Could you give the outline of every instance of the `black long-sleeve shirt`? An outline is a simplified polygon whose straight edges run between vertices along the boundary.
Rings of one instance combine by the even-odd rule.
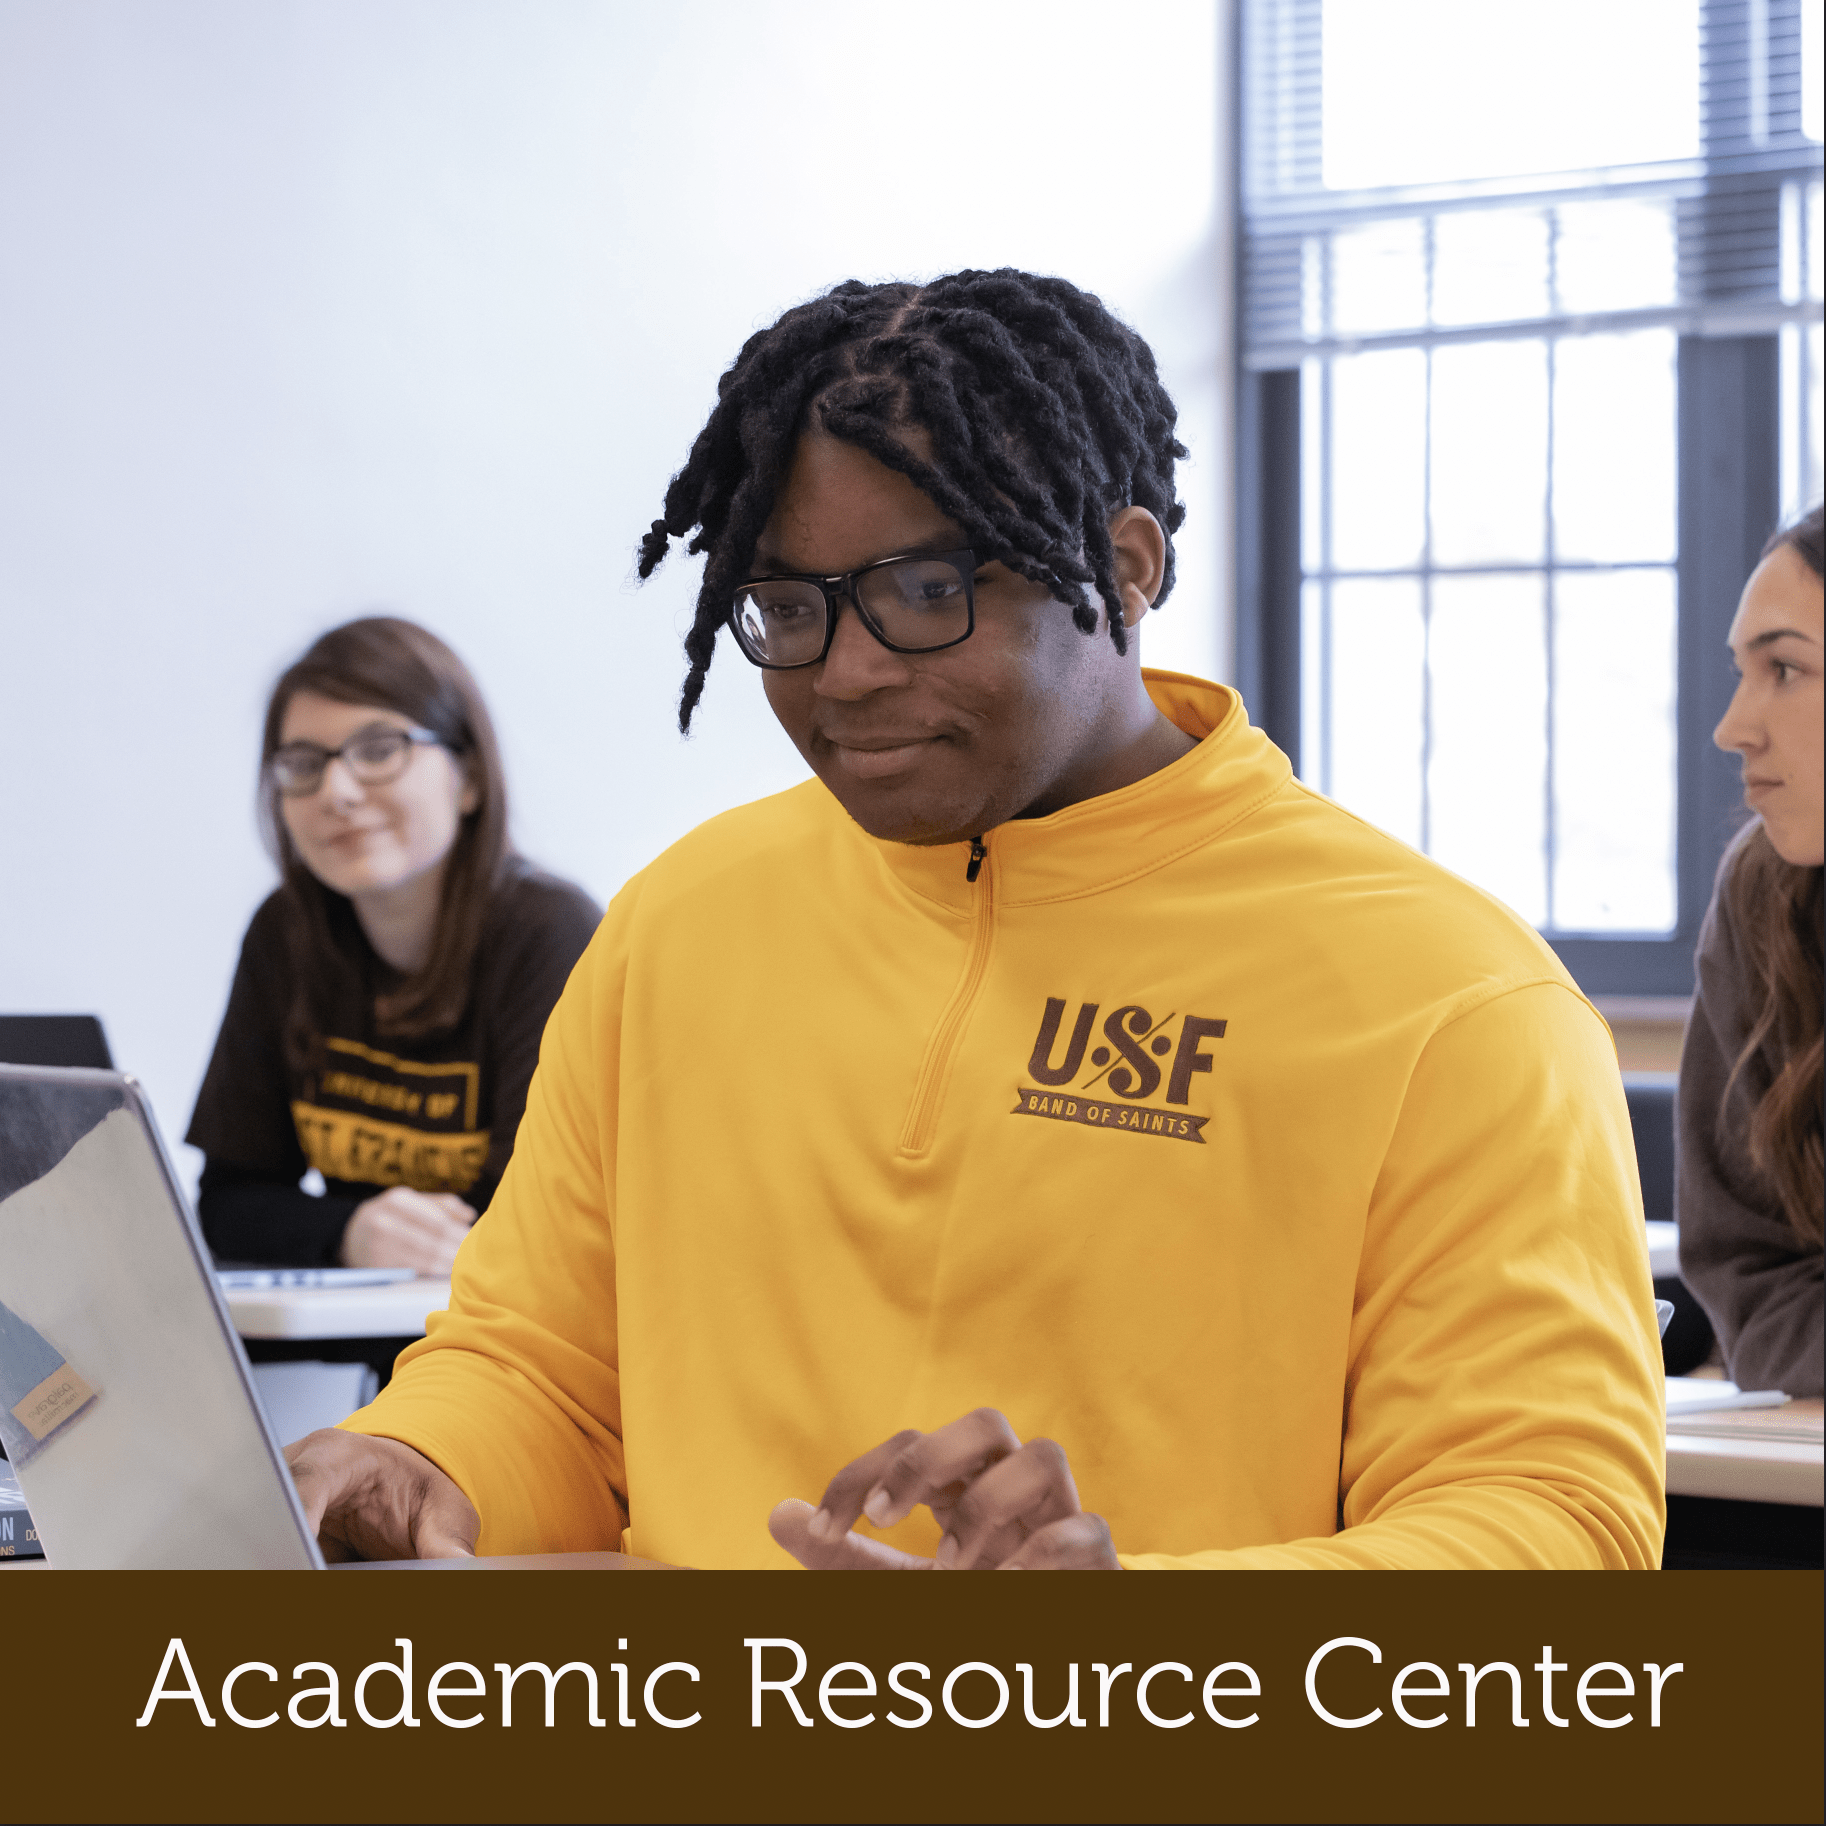
[[[363,1195],[307,1192],[296,1180],[244,1168],[207,1155],[198,1186],[197,1209],[208,1244],[220,1262],[313,1266],[336,1265],[344,1232]]]
[[[322,1002],[331,1012],[316,1069],[300,1072],[289,1063],[282,1039],[295,985],[280,896],[268,898],[249,925],[222,1026],[186,1139],[206,1155],[197,1204],[205,1238],[221,1260],[311,1266],[335,1263],[346,1224],[359,1204],[393,1185],[457,1194],[481,1213],[491,1199],[511,1152],[546,1020],[598,920],[600,912],[580,889],[522,866],[497,888],[477,947],[472,991],[460,1022],[448,1031],[409,1041],[378,1033],[374,999],[399,981],[368,945],[352,915],[337,922],[338,956],[344,970]],[[314,1196],[299,1185],[309,1167],[322,1174],[326,1191]]]

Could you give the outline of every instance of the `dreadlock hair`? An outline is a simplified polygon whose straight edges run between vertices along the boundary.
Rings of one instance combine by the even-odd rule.
[[[1174,461],[1190,454],[1175,436],[1176,413],[1147,344],[1095,298],[1064,280],[1006,269],[962,271],[924,284],[844,282],[750,337],[718,384],[718,401],[639,549],[638,575],[649,578],[677,538],[708,557],[685,650],[690,663],[680,698],[679,728],[688,733],[727,613],[806,429],[814,425],[907,477],[963,529],[980,563],[995,560],[1049,589],[1086,635],[1097,630],[1098,614],[1086,586],[1100,597],[1116,651],[1128,651],[1107,518],[1126,504],[1148,508],[1168,535],[1161,602],[1174,583],[1172,536],[1186,516],[1174,490]],[[932,455],[927,462],[908,445],[908,431],[924,432]]]

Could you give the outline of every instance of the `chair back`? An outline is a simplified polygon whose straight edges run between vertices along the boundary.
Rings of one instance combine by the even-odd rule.
[[[1624,1073],[1623,1078],[1637,1157],[1646,1217],[1651,1221],[1674,1221],[1675,1100],[1677,1079],[1673,1073]]]
[[[0,1063],[37,1066],[113,1069],[113,1062],[100,1019],[93,1015],[0,1015]]]

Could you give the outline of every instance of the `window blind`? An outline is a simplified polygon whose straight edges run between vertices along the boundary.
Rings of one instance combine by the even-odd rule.
[[[1691,155],[1558,171],[1342,188],[1326,183],[1325,0],[1244,0],[1241,359],[1252,370],[1282,369],[1327,352],[1654,327],[1701,335],[1745,335],[1821,321],[1821,156],[1817,124],[1807,123],[1800,0],[1705,0],[1697,9],[1699,66]],[[1488,287],[1485,307],[1457,276],[1477,261],[1504,268],[1514,284]]]
[[[1820,482],[1821,204],[1817,21],[1794,0],[1535,0],[1526,11],[1443,0],[1242,0],[1240,333],[1246,399],[1274,397],[1295,422],[1280,428],[1273,610],[1285,679],[1275,700],[1302,778],[1505,900],[1558,943],[1627,940],[1687,947],[1709,882],[1710,801],[1689,787],[1709,677],[1685,677],[1689,606],[1727,604],[1761,544],[1774,503],[1744,507],[1758,526],[1713,578],[1683,546],[1679,447],[1698,436],[1724,469],[1754,467],[1755,427],[1708,419],[1697,353],[1780,343],[1783,487],[1790,512],[1816,498]]]

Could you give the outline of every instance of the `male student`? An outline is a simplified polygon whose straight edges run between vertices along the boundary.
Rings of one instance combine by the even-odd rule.
[[[1607,1031],[1539,938],[1499,904],[1304,788],[1226,688],[1140,669],[1134,629],[1173,581],[1175,415],[1142,340],[1067,282],[1001,270],[914,284],[842,285],[749,339],[642,552],[643,575],[683,536],[707,555],[680,718],[688,725],[721,629],[729,630],[817,779],[701,826],[621,891],[552,1016],[509,1172],[458,1259],[452,1301],[373,1407],[292,1449],[300,1489],[327,1541],[372,1557],[613,1547],[696,1566],[1172,1567],[1653,1567],[1662,1535],[1660,1365],[1628,1119]]]

